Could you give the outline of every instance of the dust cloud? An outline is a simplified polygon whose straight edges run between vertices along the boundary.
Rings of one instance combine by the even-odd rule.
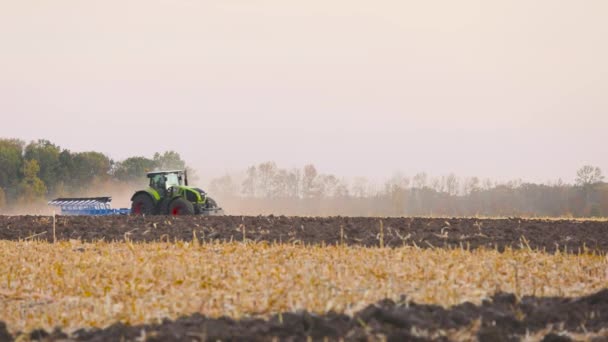
[[[145,187],[137,183],[125,183],[114,181],[95,181],[90,186],[82,188],[64,192],[60,195],[48,199],[49,201],[60,197],[106,197],[108,196],[112,198],[112,208],[130,208],[131,205],[130,200],[132,195],[138,190]],[[44,200],[27,203],[22,201],[14,205],[0,209],[0,215],[47,215],[60,214],[61,210],[59,207],[51,206]]]

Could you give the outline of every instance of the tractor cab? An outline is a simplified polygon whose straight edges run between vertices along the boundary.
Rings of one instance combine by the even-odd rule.
[[[174,170],[170,171],[162,171],[150,172],[146,174],[149,179],[149,186],[159,192],[164,194],[167,190],[173,187],[184,186],[188,185],[187,177],[187,173],[182,170]]]

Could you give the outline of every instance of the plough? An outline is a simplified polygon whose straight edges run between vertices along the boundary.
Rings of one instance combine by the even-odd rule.
[[[112,209],[110,203],[112,199],[111,197],[91,197],[89,198],[58,198],[48,202],[49,205],[59,207],[62,215],[92,215],[96,216],[117,215],[128,215],[132,211],[128,208]]]

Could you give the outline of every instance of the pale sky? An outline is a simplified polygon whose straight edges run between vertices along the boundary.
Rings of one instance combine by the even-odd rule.
[[[98,150],[117,160],[134,155],[151,156],[155,151],[176,150],[206,178],[241,169],[258,162],[273,160],[283,167],[300,167],[313,162],[320,171],[350,177],[388,178],[397,170],[409,175],[422,171],[439,176],[453,171],[456,175],[544,181],[560,178],[572,183],[576,169],[584,164],[599,166],[608,174],[608,149],[605,138],[608,127],[608,0],[506,0],[502,1],[310,0],[304,1],[270,0],[167,1],[154,0],[54,1],[0,0],[0,136],[28,140],[45,138],[73,151]]]

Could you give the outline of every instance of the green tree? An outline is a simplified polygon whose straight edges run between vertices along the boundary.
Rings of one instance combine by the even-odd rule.
[[[69,150],[65,149],[59,153],[58,159],[59,163],[57,173],[57,182],[54,186],[54,195],[61,196],[67,191],[73,187],[72,173],[73,167],[74,169],[73,156]]]
[[[19,202],[24,203],[29,203],[36,202],[44,198],[47,191],[47,189],[43,181],[38,176],[40,169],[37,160],[26,160],[24,163],[22,168],[23,178],[19,184],[18,191]]]
[[[0,186],[6,191],[8,196],[10,197],[10,192],[14,194],[16,185],[19,183],[21,171],[23,164],[23,150],[24,142],[16,139],[0,139]]]
[[[0,187],[0,210],[4,208],[6,205],[6,195],[3,189],[3,188]]]
[[[59,158],[61,151],[59,147],[46,140],[39,140],[35,142],[32,142],[25,147],[24,159],[29,160],[36,160],[40,167],[39,177],[46,185],[51,193],[53,193],[58,184],[61,180],[60,169],[61,164]]]
[[[146,172],[154,170],[156,166],[156,161],[143,157],[130,157],[116,164],[113,173],[115,178],[121,181],[139,181],[145,178]]]
[[[178,170],[182,170],[186,168],[186,163],[177,152],[173,151],[166,151],[162,154],[158,153],[158,152],[154,154],[153,159],[156,165],[156,167],[162,170],[170,170],[174,169]]]
[[[112,161],[104,154],[97,152],[81,152],[73,154],[70,163],[69,171],[70,177],[70,182],[73,187],[81,187],[86,186],[95,180],[104,180],[109,178],[112,165]]]

